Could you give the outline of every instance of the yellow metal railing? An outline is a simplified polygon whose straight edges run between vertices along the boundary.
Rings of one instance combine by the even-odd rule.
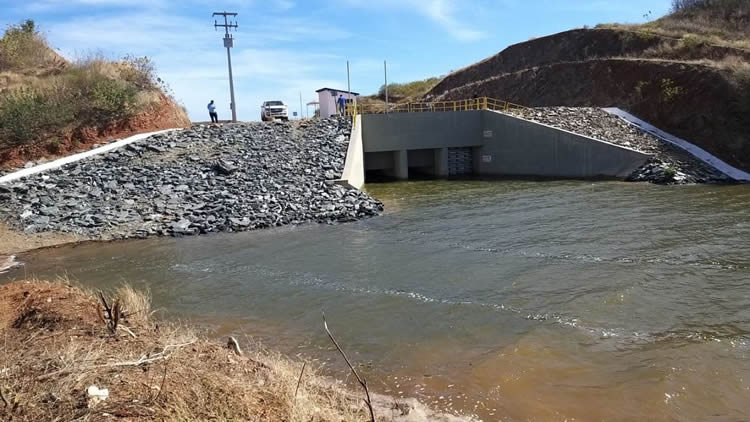
[[[347,106],[347,115],[352,116],[359,114],[407,113],[424,112],[469,111],[472,110],[491,110],[505,112],[515,112],[523,114],[531,110],[527,107],[505,101],[487,97],[480,97],[470,99],[449,101],[433,102],[422,102],[391,104],[387,105],[383,103],[375,104],[351,104]]]

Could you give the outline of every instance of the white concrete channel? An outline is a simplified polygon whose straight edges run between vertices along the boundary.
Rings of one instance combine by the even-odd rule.
[[[662,140],[678,147],[688,152],[700,160],[722,172],[736,181],[750,182],[750,173],[744,171],[732,166],[705,150],[685,140],[664,131],[646,122],[619,108],[604,108],[603,110],[620,118],[631,125],[656,137]]]
[[[100,147],[54,160],[49,162],[20,170],[0,177],[0,184],[10,183],[32,175],[59,168],[67,164],[79,161],[83,159],[104,153],[150,137],[150,136],[182,129],[168,129],[158,131],[134,135],[114,142],[109,143]]]

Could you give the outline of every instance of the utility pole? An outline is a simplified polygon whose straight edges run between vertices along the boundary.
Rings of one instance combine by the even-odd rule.
[[[347,82],[348,94],[351,95],[350,76],[349,63],[348,59],[346,63],[347,65]]]
[[[387,69],[387,64],[385,60],[384,61],[384,66],[385,94],[385,104],[386,102],[385,109],[385,113],[388,114],[388,101],[389,103],[388,96],[388,90]]]
[[[228,17],[236,17],[238,13],[228,12],[216,12],[211,16],[223,16],[224,20],[224,24],[220,24],[215,19],[215,28],[222,27],[225,29],[224,46],[227,50],[230,91],[230,98],[231,102],[230,106],[232,113],[232,122],[237,122],[235,99],[233,81],[231,57],[230,49],[233,47],[233,38],[230,33],[230,29],[238,29],[238,23],[230,21]]]
[[[346,63],[347,65],[347,86],[348,92],[347,90],[348,95],[347,100],[347,105],[348,103],[348,102],[351,98],[351,92],[350,77],[349,62],[348,59]],[[344,109],[346,110],[349,108],[348,107]]]
[[[302,94],[300,90],[300,120],[304,117],[303,112],[303,107]]]

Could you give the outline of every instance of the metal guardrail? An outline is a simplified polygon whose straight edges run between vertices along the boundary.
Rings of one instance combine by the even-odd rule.
[[[412,113],[415,112],[437,112],[483,110],[491,110],[503,112],[507,112],[511,111],[523,113],[532,110],[527,107],[509,102],[488,97],[480,97],[470,99],[450,101],[434,102],[425,102],[390,104],[349,104],[346,109],[347,115],[354,116],[358,114]]]

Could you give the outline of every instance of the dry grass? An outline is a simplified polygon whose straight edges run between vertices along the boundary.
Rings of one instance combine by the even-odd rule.
[[[407,102],[421,97],[428,92],[439,83],[442,78],[440,77],[433,77],[422,80],[419,80],[406,83],[388,83],[388,89],[389,101],[393,103],[402,102]],[[380,87],[376,98],[385,101],[385,85]]]
[[[124,314],[131,320],[141,323],[146,323],[151,315],[151,298],[150,291],[146,290],[141,291],[137,291],[129,284],[125,284],[116,290],[114,296],[119,301],[122,306]]]
[[[123,331],[109,332],[101,318],[101,306],[94,294],[68,284],[68,280],[63,279],[57,282],[21,281],[0,286],[0,333],[5,341],[0,357],[0,392],[9,405],[0,404],[0,418],[19,421],[64,420],[134,420],[185,421],[189,420],[248,421],[359,421],[370,420],[361,395],[319,375],[309,362],[301,381],[299,377],[303,362],[292,360],[252,344],[243,345],[247,350],[241,355],[199,336],[187,326],[149,319],[150,296],[125,285],[110,295],[110,302],[119,301],[124,307],[122,322],[132,334]],[[377,407],[378,421],[459,420],[451,416],[430,414],[418,406],[381,398]],[[92,385],[109,390],[109,397],[96,405],[88,399],[87,390]]]
[[[679,40],[685,37],[691,37],[712,46],[733,48],[737,48],[745,50],[750,50],[750,39],[730,35],[729,33],[713,29],[713,27],[698,23],[687,23],[683,22],[679,24],[673,23],[666,21],[656,21],[644,24],[624,24],[614,23],[600,24],[595,27],[598,29],[609,29],[627,31],[646,36],[653,35]]]
[[[659,19],[643,24],[632,25],[612,24],[604,24],[596,27],[631,31],[647,34],[655,34],[679,40],[684,40],[716,46],[736,48],[750,50],[750,3],[745,0],[674,0],[672,13]]]

